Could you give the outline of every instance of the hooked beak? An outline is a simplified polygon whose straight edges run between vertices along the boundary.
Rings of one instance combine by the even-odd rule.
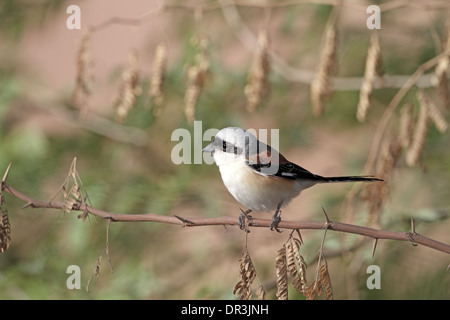
[[[202,149],[202,152],[214,153],[215,148],[214,147],[211,142],[210,144],[206,146],[206,147]]]

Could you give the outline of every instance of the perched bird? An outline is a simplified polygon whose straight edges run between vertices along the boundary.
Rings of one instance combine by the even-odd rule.
[[[251,211],[275,212],[269,229],[279,231],[278,224],[281,220],[281,208],[285,206],[302,191],[318,183],[366,181],[384,181],[372,176],[356,176],[324,177],[313,173],[288,160],[276,150],[270,146],[261,142],[249,132],[237,127],[228,127],[219,131],[210,143],[201,151],[212,153],[215,163],[219,168],[224,185],[237,201],[249,209],[242,213],[247,217]],[[241,214],[239,221],[243,218]]]

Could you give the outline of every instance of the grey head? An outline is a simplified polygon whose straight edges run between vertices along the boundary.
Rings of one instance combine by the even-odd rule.
[[[219,131],[213,139],[211,143],[202,150],[204,152],[208,152],[213,153],[219,151],[228,153],[236,155],[246,155],[247,157],[259,153],[257,151],[265,147],[267,151],[267,145],[259,141],[255,136],[241,128],[237,127],[228,127]]]

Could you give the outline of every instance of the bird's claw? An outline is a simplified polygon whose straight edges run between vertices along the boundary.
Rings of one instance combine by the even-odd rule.
[[[278,229],[278,225],[281,220],[281,210],[277,210],[274,215],[272,219],[272,221],[270,225],[270,230],[273,231],[274,229],[279,233],[283,232],[282,231]]]
[[[248,228],[249,222],[254,218],[250,215],[249,214],[252,210],[248,209],[250,210],[243,211],[241,208],[241,213],[238,218],[238,225],[241,230],[245,230],[248,234],[250,232]],[[247,224],[246,222],[247,219]]]

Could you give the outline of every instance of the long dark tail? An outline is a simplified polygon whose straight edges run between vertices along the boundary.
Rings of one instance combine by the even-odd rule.
[[[384,180],[370,176],[341,176],[339,177],[320,177],[322,178],[320,182],[326,183],[327,182],[352,182],[363,181],[367,182],[374,181],[384,181]]]

